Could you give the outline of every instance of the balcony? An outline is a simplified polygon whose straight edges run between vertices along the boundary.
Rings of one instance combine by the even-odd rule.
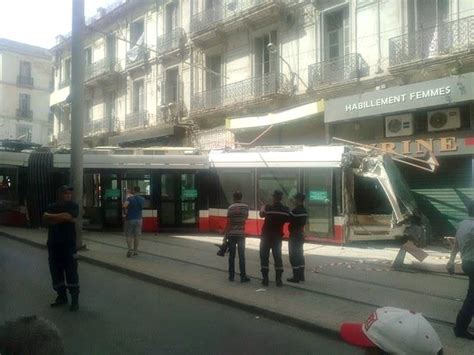
[[[126,58],[126,69],[129,70],[144,65],[145,63],[148,59],[148,52],[145,46],[136,46],[128,50]]]
[[[415,32],[392,38],[389,41],[389,63],[390,67],[398,66],[424,60],[434,59],[443,56],[456,54],[474,49],[474,16],[470,16],[462,19],[445,23],[441,25],[425,29]]]
[[[157,50],[159,55],[162,55],[168,52],[170,52],[180,48],[184,45],[185,41],[185,33],[184,29],[180,28],[176,28],[168,33],[158,37],[157,40]]]
[[[33,115],[33,111],[28,109],[24,109],[18,108],[16,111],[16,117],[24,120],[28,120],[28,121],[32,120]]]
[[[344,56],[325,61],[310,65],[308,68],[309,76],[308,81],[310,89],[317,90],[320,86],[324,86],[332,84],[342,83],[367,76],[369,75],[369,67],[360,54],[349,54]]]
[[[17,85],[20,86],[29,87],[33,87],[34,85],[34,81],[32,77],[30,76],[17,75]]]
[[[85,121],[84,129],[84,133],[85,137],[97,136],[100,135],[113,132],[115,131],[115,120],[111,118],[105,119],[97,119],[86,122]]]
[[[151,114],[144,110],[136,112],[134,112],[126,115],[125,118],[124,126],[125,130],[128,130],[144,128],[148,127],[150,123]]]
[[[191,109],[193,113],[214,109],[222,108],[228,106],[256,101],[263,98],[278,95],[288,95],[290,91],[290,86],[287,79],[283,74],[275,73],[271,73],[260,77],[255,77],[226,85],[216,89],[197,93],[192,96]]]
[[[200,37],[199,40],[207,41],[214,36],[208,33],[209,37],[208,39],[205,32],[210,32],[219,25],[219,31],[226,32],[230,32],[240,27],[247,26],[249,21],[256,23],[260,26],[274,22],[281,14],[280,8],[296,2],[291,0],[223,0],[223,5],[214,7],[196,14],[191,17],[190,31],[192,37]]]
[[[68,78],[64,78],[61,82],[60,80],[59,86],[59,90],[70,86],[71,82],[71,78],[69,76]]]
[[[121,71],[121,65],[118,59],[112,60],[109,58],[104,58],[85,67],[85,82],[89,84],[93,84],[99,81],[107,81],[107,80],[117,76]]]
[[[71,131],[67,129],[59,132],[58,131],[57,144],[60,145],[70,145],[71,141]]]

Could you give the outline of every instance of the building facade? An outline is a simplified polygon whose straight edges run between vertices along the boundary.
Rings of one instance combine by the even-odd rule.
[[[49,114],[49,101],[51,70],[51,58],[49,52],[45,49],[24,44],[0,38],[0,140],[19,140],[43,145],[48,143],[53,135],[51,118]]]

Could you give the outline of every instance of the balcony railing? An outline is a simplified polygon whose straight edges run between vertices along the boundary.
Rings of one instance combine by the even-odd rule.
[[[109,58],[105,58],[101,60],[93,63],[85,67],[85,80],[87,81],[105,74],[112,72],[120,72],[120,64],[118,59],[112,60]]]
[[[157,48],[158,54],[163,54],[167,52],[172,51],[179,48],[184,44],[185,34],[184,30],[181,28],[176,28],[168,33],[158,37],[157,40]]]
[[[260,77],[255,77],[226,85],[219,88],[194,94],[192,98],[191,107],[193,111],[207,110],[254,100],[267,96],[278,94],[285,95],[289,93],[289,84],[285,76],[279,73],[271,73]]]
[[[459,20],[449,22],[436,26],[389,39],[389,62],[390,66],[395,66],[421,60],[433,58],[443,55],[453,54],[474,48],[474,16],[470,16]]]
[[[217,6],[193,15],[191,19],[191,33],[198,32],[206,28],[224,21],[236,15],[239,15],[243,12],[252,9],[252,8],[265,3],[285,3],[289,0],[224,0],[222,6]]]
[[[31,76],[27,76],[19,75],[17,77],[17,85],[22,86],[26,86],[31,87],[34,85],[34,81],[32,77]]]
[[[28,109],[24,109],[18,108],[16,111],[16,116],[25,120],[31,120],[33,116],[33,111]]]
[[[369,67],[360,54],[349,54],[344,56],[325,61],[310,65],[308,69],[309,75],[308,84],[313,89],[317,89],[318,86],[347,81],[360,78],[369,75]]]
[[[69,78],[65,78],[61,81],[60,81],[59,85],[59,89],[62,89],[66,87],[70,86],[71,80],[70,76]]]
[[[116,120],[108,118],[110,119],[97,119],[86,122],[85,123],[84,132],[86,137],[87,136],[94,136],[111,132],[115,131],[115,121]]]
[[[145,46],[136,46],[132,48],[127,52],[126,64],[127,68],[134,66],[137,64],[144,62],[148,57],[148,52]]]
[[[149,126],[149,122],[150,114],[146,111],[137,111],[139,112],[134,112],[126,115],[125,118],[124,126],[125,130],[132,129],[144,128]]]

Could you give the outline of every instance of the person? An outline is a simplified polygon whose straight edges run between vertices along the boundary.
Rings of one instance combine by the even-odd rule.
[[[267,286],[269,285],[269,255],[271,250],[273,255],[275,267],[276,281],[276,286],[281,288],[282,284],[283,264],[281,246],[282,248],[283,227],[289,218],[289,208],[282,204],[283,193],[279,190],[275,190],[272,196],[273,198],[273,205],[264,205],[260,210],[260,217],[265,218],[262,230],[262,234],[260,244],[260,252],[261,272],[263,277],[262,281],[262,285]]]
[[[227,223],[223,232],[228,244],[229,252],[228,268],[229,274],[228,281],[234,281],[235,273],[235,260],[236,250],[238,247],[239,262],[240,276],[241,282],[248,282],[251,280],[246,276],[245,257],[245,226],[249,213],[249,206],[242,202],[242,193],[236,190],[233,194],[233,203],[228,207],[227,216]]]
[[[443,354],[442,344],[438,335],[429,322],[419,313],[412,311],[391,307],[383,307],[378,309],[363,323],[343,323],[340,328],[340,334],[343,340],[350,344],[371,350],[369,353],[380,354],[427,354],[439,355]]]
[[[288,245],[289,249],[289,257],[293,272],[293,277],[286,280],[289,282],[294,283],[298,283],[305,280],[304,274],[305,264],[303,247],[304,243],[304,228],[307,222],[308,214],[304,205],[305,195],[301,193],[297,193],[294,197],[296,206],[290,213],[289,233],[290,233]]]
[[[447,267],[448,271],[452,274],[454,273],[454,260],[459,250],[461,252],[462,268],[464,272],[469,278],[469,282],[467,294],[462,306],[457,316],[454,330],[455,336],[472,340],[474,340],[474,335],[468,331],[469,323],[470,325],[474,312],[474,201],[468,205],[468,218],[461,222],[457,230],[455,237],[455,243],[448,262]]]
[[[124,231],[128,248],[127,257],[135,256],[138,255],[139,236],[141,235],[142,227],[142,213],[145,201],[143,197],[139,196],[140,190],[139,186],[135,186],[129,193],[126,200],[123,205],[125,216]]]
[[[50,307],[56,307],[64,305],[68,303],[67,294],[67,288],[71,296],[71,300],[70,311],[77,311],[79,307],[78,299],[79,291],[79,283],[76,241],[75,218],[77,218],[79,211],[79,207],[72,199],[73,188],[65,185],[64,185],[57,190],[57,202],[49,205],[43,215],[43,220],[48,226],[48,238],[47,242],[49,266],[54,290],[57,292],[57,297]]]
[[[8,321],[0,327],[0,354],[9,355],[23,354],[38,355],[61,355],[65,354],[64,345],[58,328],[52,323],[44,318],[35,316],[21,317],[12,321]]]

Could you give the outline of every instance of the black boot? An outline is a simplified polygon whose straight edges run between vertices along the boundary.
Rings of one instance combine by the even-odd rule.
[[[268,276],[269,272],[268,270],[263,270],[261,271],[262,273],[262,277],[263,277],[262,281],[262,285],[264,286],[268,286],[269,284],[269,280]]]
[[[305,281],[304,270],[305,272],[305,267],[303,266],[304,267],[300,267],[299,270],[299,280],[304,282]]]
[[[297,269],[293,268],[293,277],[291,278],[287,278],[287,281],[293,283],[299,283],[300,279],[299,278],[299,273],[300,269],[299,268]]]
[[[70,311],[77,311],[79,308],[78,298],[78,294],[72,294],[71,296],[71,300]]]
[[[229,275],[228,280],[230,281],[234,281],[235,273],[230,271],[229,270]]]
[[[250,282],[250,278],[245,275],[246,274],[241,274],[240,277],[242,283],[249,282]]]
[[[55,302],[51,303],[50,306],[54,308],[54,307],[58,307],[64,305],[68,303],[68,300],[66,292],[58,292],[58,296],[56,298]]]
[[[282,280],[282,276],[283,270],[276,270],[276,285],[277,287],[281,287],[283,285]]]
[[[453,329],[456,337],[462,338],[470,340],[474,340],[474,334],[470,333],[468,330],[461,331],[454,327]]]

